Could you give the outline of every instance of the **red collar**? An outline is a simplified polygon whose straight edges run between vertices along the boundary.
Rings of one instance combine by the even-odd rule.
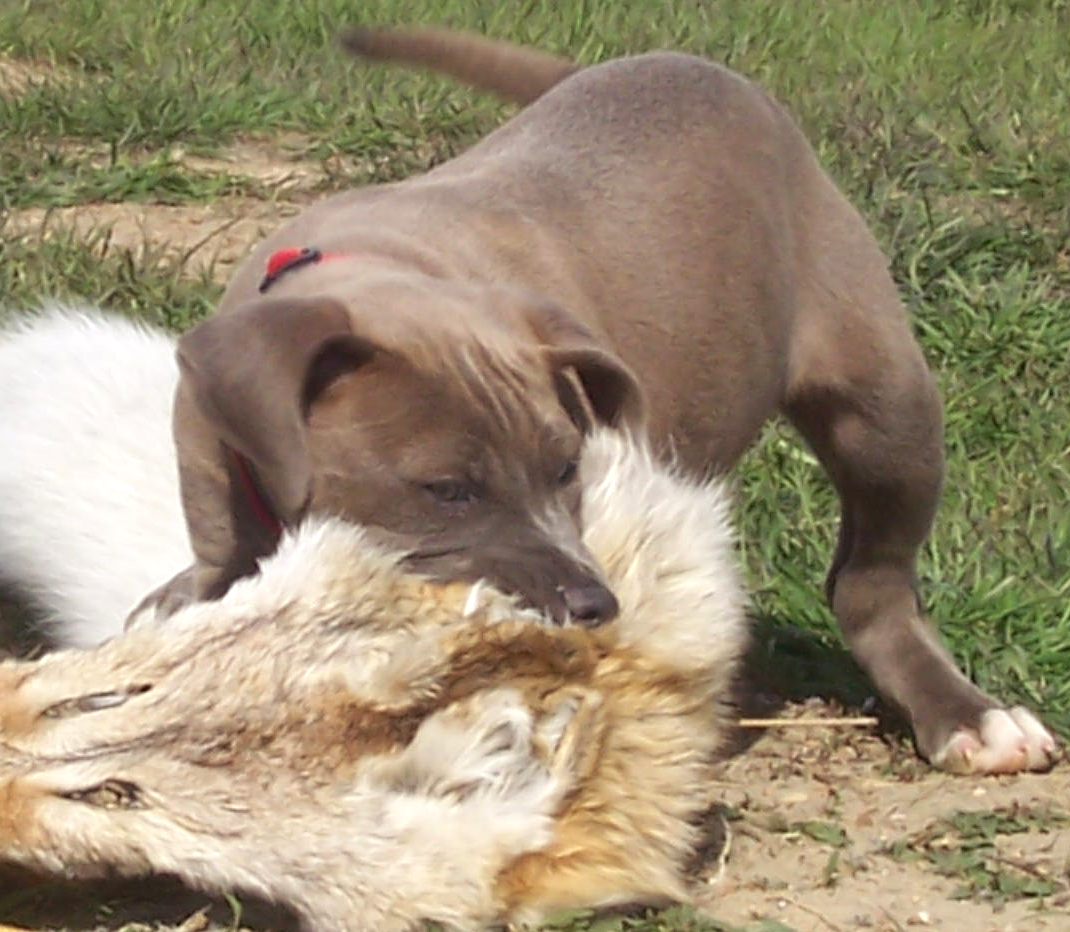
[[[314,247],[290,247],[276,251],[270,255],[266,263],[265,274],[258,287],[259,293],[265,293],[273,283],[286,273],[302,266],[336,258],[340,258],[343,254],[337,254],[325,253]]]
[[[273,537],[277,541],[283,530],[282,525],[265,499],[253,475],[249,464],[246,458],[228,445],[227,449],[231,455],[240,484],[252,511],[257,520]]]

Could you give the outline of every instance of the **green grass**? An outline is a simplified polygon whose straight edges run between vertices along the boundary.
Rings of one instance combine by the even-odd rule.
[[[31,309],[50,299],[108,307],[143,319],[155,325],[183,331],[210,311],[219,293],[219,286],[203,275],[185,275],[183,265],[149,250],[136,258],[130,251],[113,247],[106,229],[80,239],[65,232],[44,241],[5,239],[0,225],[0,298],[8,313],[15,309]]]
[[[1059,811],[1015,807],[1009,810],[990,810],[958,811],[933,823],[912,836],[892,842],[884,852],[895,859],[922,862],[935,872],[957,880],[958,885],[952,894],[953,899],[984,898],[1000,906],[1009,900],[1047,897],[1064,888],[1065,880],[1030,870],[1028,864],[1000,855],[995,842],[998,836],[1029,832],[1051,834],[1065,829],[1070,817]]]
[[[12,146],[0,154],[0,202],[10,208],[37,206],[62,207],[97,202],[143,201],[171,205],[203,202],[226,196],[268,196],[261,186],[242,178],[222,173],[192,171],[178,162],[169,151],[149,154],[140,158],[121,157],[112,152],[102,164],[96,164],[82,153],[65,151],[58,146],[48,149],[37,147],[33,150]]]
[[[13,0],[0,7],[0,53],[36,65],[50,76],[24,94],[0,97],[0,209],[128,200],[165,204],[215,200],[222,194],[271,195],[240,177],[191,171],[167,156],[174,146],[209,155],[238,140],[286,137],[288,148],[325,162],[341,152],[363,168],[329,175],[327,188],[403,176],[449,156],[504,119],[509,109],[431,76],[356,66],[335,49],[334,34],[347,23],[441,22],[542,45],[588,62],[660,46],[708,54],[763,82],[796,114],[827,167],[868,220],[882,243],[946,399],[948,474],[938,525],[921,565],[926,601],[959,660],[986,689],[1033,706],[1065,736],[1070,736],[1070,106],[1070,2],[918,0],[845,2],[582,0],[451,0],[277,3],[272,0],[173,0],[165,5],[113,0]],[[798,688],[865,693],[842,653],[820,586],[834,537],[835,503],[818,466],[785,428],[773,424],[739,471],[740,518],[762,647],[792,662],[798,650],[815,660]],[[79,296],[180,328],[208,312],[219,286],[153,254],[138,259],[98,238],[17,241],[0,226],[0,302],[10,308],[33,304],[43,295]],[[653,918],[620,928],[715,928]],[[88,161],[77,154],[88,147],[109,157]],[[785,633],[787,623],[803,629],[806,639]]]

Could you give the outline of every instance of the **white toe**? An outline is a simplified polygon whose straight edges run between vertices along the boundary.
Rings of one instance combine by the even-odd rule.
[[[1026,737],[1030,771],[1047,769],[1055,760],[1058,754],[1058,744],[1054,737],[1031,712],[1023,707],[1019,706],[1010,709],[1009,713]]]
[[[982,717],[979,731],[964,728],[956,731],[939,754],[934,756],[933,763],[951,772],[984,774],[1015,773],[1030,770],[1044,770],[1051,766],[1058,753],[1058,745],[1054,738],[1029,711],[1020,706],[1009,710],[989,709]]]

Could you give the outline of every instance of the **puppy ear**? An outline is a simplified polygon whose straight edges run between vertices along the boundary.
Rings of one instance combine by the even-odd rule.
[[[568,346],[551,348],[548,352],[551,367],[562,403],[574,421],[587,432],[591,425],[583,423],[592,416],[595,421],[618,428],[639,432],[645,423],[645,404],[639,384],[630,369],[612,353],[594,346]],[[577,384],[582,393],[579,397],[574,396]]]
[[[551,368],[562,404],[575,422],[585,431],[591,429],[591,419],[615,427],[638,432],[644,427],[646,415],[645,399],[637,379],[628,366],[602,343],[589,328],[562,308],[550,303],[538,303],[529,311],[528,322],[540,341],[546,345]]]
[[[309,405],[333,374],[362,365],[378,351],[378,346],[352,334],[345,306],[331,299],[260,300],[205,320],[181,338],[177,349],[181,375],[175,401],[174,426],[182,497],[191,543],[198,563],[193,574],[179,577],[194,582],[193,598],[219,597],[234,579],[254,571],[256,558],[273,551],[281,526],[298,521],[310,497],[312,476],[306,422]]]

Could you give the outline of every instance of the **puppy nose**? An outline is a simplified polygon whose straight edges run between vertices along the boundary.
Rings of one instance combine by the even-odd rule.
[[[566,608],[574,621],[584,627],[593,627],[611,619],[617,615],[619,607],[616,597],[606,587],[595,583],[565,587],[562,596]]]

